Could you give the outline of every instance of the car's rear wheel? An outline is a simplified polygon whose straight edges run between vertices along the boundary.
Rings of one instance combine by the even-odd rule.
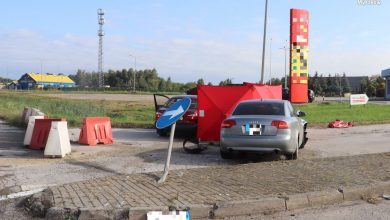
[[[305,124],[304,128],[304,132],[303,136],[304,134],[303,140],[299,148],[299,149],[303,149],[305,146],[305,145],[307,142],[308,141],[306,128],[307,126],[307,124]]]
[[[295,145],[296,145],[295,148],[295,152],[291,154],[286,155],[287,159],[292,160],[297,160],[299,156],[299,138],[297,142]]]
[[[222,150],[221,148],[220,153],[221,157],[224,159],[232,159],[233,157],[233,152],[231,151]]]
[[[156,131],[159,136],[163,137],[167,136],[167,133],[165,129],[157,129]]]

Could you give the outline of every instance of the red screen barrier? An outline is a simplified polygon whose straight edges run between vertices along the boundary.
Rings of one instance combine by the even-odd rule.
[[[241,86],[206,86],[204,85],[198,86],[198,121],[197,136],[200,141],[220,141],[220,127],[223,120],[227,118],[238,103],[243,100],[258,99],[282,99],[282,85],[274,86],[263,85],[255,84],[245,83]]]

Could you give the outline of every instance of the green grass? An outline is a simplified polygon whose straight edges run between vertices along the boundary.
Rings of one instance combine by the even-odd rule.
[[[307,115],[303,118],[308,121],[310,125],[326,126],[330,122],[339,119],[345,121],[350,121],[354,123],[354,125],[375,124],[390,123],[390,105],[369,104],[365,105],[353,106],[350,109],[349,103],[329,102],[325,103],[314,103],[303,105],[296,105],[295,108],[304,111]]]
[[[23,126],[23,122],[21,121],[21,117],[24,107],[33,107],[39,109],[51,118],[66,118],[70,127],[76,127],[80,126],[84,117],[103,116],[111,117],[112,125],[114,127],[152,127],[154,120],[154,107],[151,105],[147,105],[134,102],[114,101],[88,100],[71,100],[37,96],[29,93],[0,92],[0,118],[14,125]]]
[[[104,116],[111,117],[112,127],[153,127],[154,119],[154,108],[153,104],[142,103],[138,102],[91,100],[77,100],[63,99],[39,96],[35,93],[27,92],[14,92],[0,91],[0,118],[9,122],[14,125],[22,126],[21,115],[24,107],[32,107],[37,108],[52,118],[66,118],[71,127],[76,127],[80,126],[84,117],[91,116]],[[367,104],[366,106],[354,106],[350,109],[348,103],[331,102],[329,103],[313,103],[302,105],[296,105],[295,108],[304,111],[306,114],[305,120],[307,120],[310,126],[326,126],[331,121],[338,119],[346,121],[351,121],[356,125],[390,123],[390,105]]]

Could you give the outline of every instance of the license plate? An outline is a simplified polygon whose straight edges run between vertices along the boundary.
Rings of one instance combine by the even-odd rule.
[[[262,130],[261,127],[262,127],[261,124],[255,123],[248,123],[242,126],[242,131],[244,135],[252,135],[250,136],[257,135],[261,135]]]

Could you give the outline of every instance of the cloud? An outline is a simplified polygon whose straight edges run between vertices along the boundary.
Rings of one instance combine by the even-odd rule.
[[[104,69],[134,68],[134,58],[129,56],[131,54],[137,57],[137,69],[156,68],[161,76],[165,78],[169,76],[175,81],[185,82],[192,81],[202,78],[207,82],[217,83],[222,80],[233,77],[233,83],[250,82],[258,82],[260,78],[261,56],[261,34],[252,32],[244,33],[228,33],[224,35],[217,33],[211,33],[198,27],[185,27],[177,26],[177,31],[186,30],[186,35],[179,37],[174,32],[170,35],[143,37],[131,39],[124,35],[104,36]],[[49,36],[29,30],[22,29],[1,35],[0,48],[0,72],[7,70],[14,79],[19,78],[23,73],[33,71],[39,72],[41,61],[44,72],[74,74],[79,68],[91,71],[97,71],[97,60],[98,40],[96,36],[85,36],[69,33],[59,37]],[[309,53],[309,70],[312,75],[317,69],[320,73],[329,74],[345,72],[349,75],[367,75],[379,73],[381,69],[389,68],[388,59],[390,55],[390,50],[386,47],[368,50],[362,48],[348,49],[348,39],[340,37],[325,41],[319,37],[311,41]],[[279,45],[284,45],[283,37],[274,36],[272,55],[272,77],[284,77],[284,51],[279,49]],[[269,46],[267,43],[267,51],[265,63],[265,80],[269,79],[270,71]],[[328,47],[321,45],[324,41]]]

